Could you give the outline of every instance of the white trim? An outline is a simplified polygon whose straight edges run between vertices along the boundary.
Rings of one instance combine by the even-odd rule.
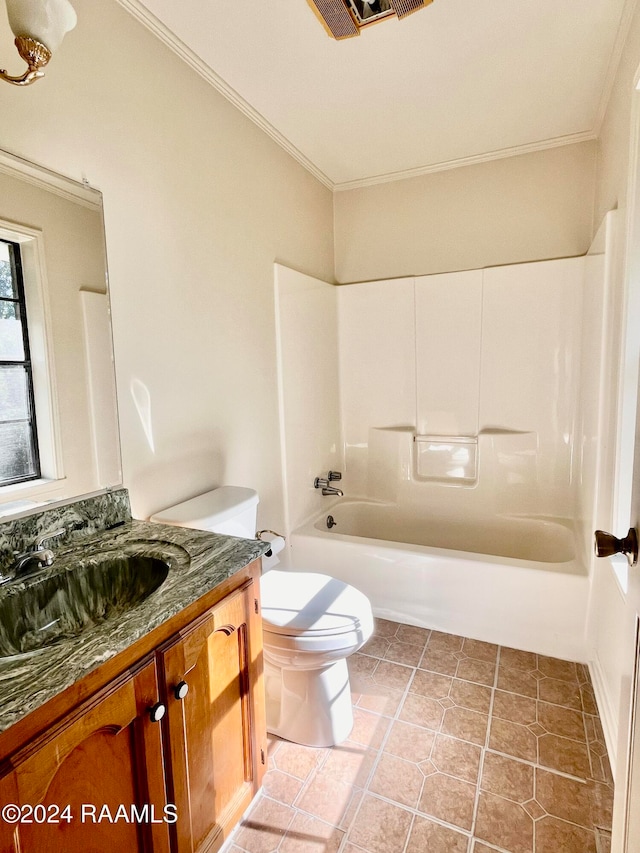
[[[616,774],[618,735],[619,730],[618,723],[619,723],[617,710],[610,695],[602,666],[597,656],[588,664],[595,695],[596,702],[604,733],[607,750],[612,772],[614,779]]]
[[[637,850],[638,830],[637,822],[631,819],[632,812],[635,808],[634,796],[637,792],[638,783],[637,778],[638,763],[637,759],[638,741],[638,714],[640,710],[639,704],[638,685],[640,659],[639,653],[640,627],[640,621],[637,613],[635,618],[634,645],[634,656],[630,689],[630,702],[626,742],[629,746],[624,777],[624,805],[622,834],[623,840],[623,853],[633,853]],[[633,847],[629,846],[631,841],[635,842]],[[632,832],[634,837],[630,837]]]
[[[640,70],[638,65],[633,80],[629,128],[629,150],[627,176],[625,247],[619,324],[616,429],[615,434],[613,528],[635,524],[636,505],[634,476],[638,468],[638,445],[636,439],[636,424],[638,409],[638,358],[640,351],[640,338],[634,322],[640,308],[640,251],[638,247],[640,236],[640,96],[638,89]],[[632,773],[636,770],[638,745],[636,733],[639,626],[637,592],[631,589],[626,601],[626,609],[633,614],[633,660],[629,663],[627,640],[621,652],[624,656],[622,679],[623,690],[618,722],[620,758],[614,803],[613,842],[616,850],[629,850],[629,812],[632,785],[637,796],[637,780],[632,779]],[[633,829],[636,841],[639,827],[634,820]]]
[[[117,0],[123,7],[238,109],[278,144],[326,187],[333,190],[334,184],[325,174],[237,92],[229,85],[187,45],[171,31],[138,0]]]
[[[350,181],[342,182],[334,184],[334,191],[343,191],[406,179],[501,159],[587,141],[592,141],[597,139],[596,131],[584,131],[576,133],[539,141],[441,162],[401,171]]]
[[[291,530],[289,505],[289,495],[287,469],[287,452],[285,406],[284,399],[283,366],[282,338],[280,304],[280,293],[279,270],[287,268],[276,262],[274,266],[274,303],[277,373],[277,392],[280,442],[281,474],[281,481],[283,501],[284,537],[289,547],[288,553],[290,553],[290,538]]]
[[[67,177],[53,172],[42,166],[32,163],[6,151],[0,149],[0,171],[13,177],[17,174],[24,180],[38,187],[51,191],[68,200],[79,203],[91,209],[102,209],[102,193],[96,189]]]
[[[22,264],[24,273],[24,285],[33,377],[36,421],[42,479],[35,482],[40,484],[45,483],[44,491],[48,492],[52,484],[64,477],[63,457],[57,396],[56,373],[52,342],[53,336],[45,258],[44,239],[42,231],[8,220],[0,219],[0,237],[20,244]],[[5,495],[14,486],[0,486],[0,494]],[[34,480],[20,485],[34,491]]]
[[[640,334],[637,330],[635,322],[640,304],[640,287],[637,282],[640,271],[640,251],[637,246],[640,236],[640,97],[636,89],[640,75],[640,66],[635,75],[631,106],[628,169],[623,285],[619,334],[616,357],[617,361],[616,433],[615,437],[613,526],[622,529],[630,522],[633,478],[633,461],[635,449],[635,431],[638,397],[638,354],[640,350]]]
[[[94,463],[98,483],[107,485],[122,481],[121,452],[118,419],[111,323],[108,293],[95,292],[81,289],[79,293],[83,321],[82,325],[87,371],[87,389]]]
[[[37,508],[39,511],[55,509],[74,504],[84,500],[108,494],[124,489],[125,488],[119,485],[114,487],[106,487],[92,492],[76,495],[67,496],[60,498],[48,498],[43,494],[38,501],[39,506]],[[14,520],[31,517],[36,512],[36,507],[32,507],[13,512],[2,513],[2,505],[0,505],[0,514],[2,517],[2,523],[6,520]],[[31,496],[25,496],[25,500],[31,500]],[[20,499],[16,497],[16,501]]]
[[[118,0],[119,4],[245,115],[252,121],[326,187],[335,192],[380,184],[458,168],[566,145],[595,140],[598,136],[598,128],[459,158],[425,165],[410,169],[376,175],[350,181],[334,182],[260,113],[252,106],[189,47],[138,0]],[[618,45],[620,34],[626,31],[621,23],[615,49],[609,64],[609,70],[603,96],[606,91],[605,109],[613,79],[608,76],[615,73],[622,45]],[[635,5],[639,0],[626,0],[627,4]],[[627,30],[631,19],[630,15],[626,24]],[[623,16],[627,14],[627,5]]]
[[[17,511],[6,506],[27,502],[35,506],[63,499],[64,494],[67,487],[67,481],[64,477],[57,480],[51,480],[44,478],[0,487],[1,496],[0,505],[0,521],[4,521],[8,517],[14,517]],[[28,508],[23,511],[28,514],[34,510]]]

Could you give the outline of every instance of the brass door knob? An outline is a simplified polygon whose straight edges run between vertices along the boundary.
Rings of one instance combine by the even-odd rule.
[[[638,538],[636,528],[630,528],[626,537],[620,539],[607,532],[600,530],[596,530],[594,536],[595,553],[597,557],[608,557],[618,553],[625,554],[630,566],[636,565],[638,561]]]

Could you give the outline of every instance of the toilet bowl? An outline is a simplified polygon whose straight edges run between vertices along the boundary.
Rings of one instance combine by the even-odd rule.
[[[346,658],[361,648],[373,632],[373,617],[368,599],[356,589],[325,574],[271,570],[262,575],[261,584],[267,713],[267,727],[270,732],[291,741],[311,746],[331,746],[345,739],[353,728],[353,716],[349,679]]]
[[[267,730],[280,737],[301,744],[318,747],[332,746],[348,737],[353,725],[353,714],[346,658],[361,648],[373,633],[373,618],[370,604],[365,595],[353,587],[325,574],[276,570],[272,568],[261,575],[261,587]],[[153,521],[255,539],[258,496],[256,492],[247,488],[223,486],[151,516]]]

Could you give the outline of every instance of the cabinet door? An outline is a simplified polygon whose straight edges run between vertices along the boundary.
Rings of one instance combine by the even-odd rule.
[[[209,853],[218,849],[237,822],[261,784],[266,751],[262,673],[262,641],[258,599],[252,582],[229,596],[186,630],[162,654],[168,709],[169,748],[173,789],[170,794],[177,808],[178,822],[172,829],[177,853]],[[188,692],[181,698],[180,686],[188,685]]]
[[[102,853],[108,851],[169,853],[169,837],[165,814],[166,796],[161,725],[150,718],[149,708],[158,702],[159,688],[155,661],[148,659],[135,669],[120,677],[95,697],[82,705],[50,731],[12,757],[13,770],[0,779],[0,795],[3,804],[14,803],[22,808],[22,819],[9,829],[5,824],[0,831],[1,852],[38,853],[61,851],[68,853]],[[30,816],[28,808],[37,807]]]

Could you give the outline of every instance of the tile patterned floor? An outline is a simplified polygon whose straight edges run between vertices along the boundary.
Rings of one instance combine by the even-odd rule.
[[[262,794],[225,848],[231,853],[497,853],[603,853],[607,852],[614,789],[588,670],[582,665],[378,619],[371,641],[349,661],[355,720],[349,740],[331,749],[311,749],[270,737],[270,764]]]

